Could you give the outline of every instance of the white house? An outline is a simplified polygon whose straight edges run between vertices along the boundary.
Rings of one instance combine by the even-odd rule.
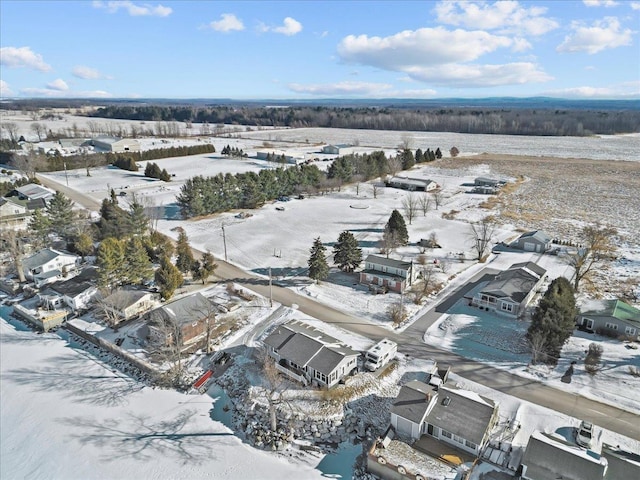
[[[322,153],[327,154],[331,154],[336,155],[348,153],[345,151],[351,147],[351,145],[347,144],[337,144],[335,145],[326,145],[322,147]]]
[[[294,321],[281,326],[277,326],[274,331],[263,340],[269,355],[274,359],[276,367],[280,372],[305,385],[313,385],[329,388],[337,384],[357,368],[357,361],[359,353],[349,348],[336,339],[302,322]]]
[[[33,183],[32,183],[18,187],[8,194],[8,196],[16,196],[22,200],[34,200],[42,198],[46,201],[50,200],[54,196],[56,192],[53,190],[43,186]]]
[[[28,221],[30,214],[25,203],[14,197],[6,198],[2,197],[0,200],[0,229],[22,230],[28,228]]]
[[[414,284],[417,279],[418,274],[418,270],[412,262],[401,261],[376,255],[369,255],[365,260],[365,269],[360,274],[360,283],[362,284],[383,287],[395,292],[402,292],[408,287]]]
[[[100,301],[100,306],[109,323],[113,326],[147,312],[157,304],[157,295],[150,292],[138,290],[118,290]]]
[[[23,270],[26,278],[34,281],[37,287],[62,279],[69,273],[74,273],[80,260],[79,256],[58,251],[51,248],[46,248],[23,260]]]
[[[480,454],[498,420],[498,404],[473,392],[442,385],[433,385],[414,380],[402,386],[400,391],[391,409],[391,424],[398,434],[417,439],[426,434],[476,456]]]
[[[54,294],[60,297],[63,303],[74,311],[78,311],[87,309],[92,300],[96,297],[98,290],[94,282],[97,275],[97,267],[88,267],[81,272],[76,276],[68,280],[56,282],[50,285],[48,289]]]
[[[531,261],[511,265],[506,271],[501,272],[491,281],[476,291],[471,299],[471,305],[516,317],[521,313],[531,300],[546,277],[546,270]]]

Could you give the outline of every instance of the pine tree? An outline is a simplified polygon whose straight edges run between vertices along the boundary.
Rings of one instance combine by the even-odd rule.
[[[123,283],[125,276],[125,250],[124,243],[116,238],[110,237],[102,241],[98,249],[96,264],[99,268],[98,275],[98,284],[102,287],[109,287],[113,288]]]
[[[177,267],[173,265],[168,256],[163,256],[160,261],[160,266],[155,273],[155,282],[162,297],[166,300],[170,299],[177,288],[181,286],[184,280],[182,275]]]
[[[126,244],[125,253],[125,263],[128,282],[134,285],[139,285],[152,278],[153,272],[152,266],[142,241],[139,237],[131,237]]]
[[[358,267],[362,260],[362,251],[359,247],[356,239],[352,233],[348,231],[344,231],[339,236],[338,241],[334,247],[334,261],[342,271],[353,272]]]
[[[415,153],[415,162],[417,163],[421,163],[425,162],[425,157],[423,151],[419,148],[418,148]]]
[[[126,211],[119,207],[114,193],[110,199],[104,199],[102,203],[100,213],[101,215],[101,219],[98,225],[100,232],[100,237],[104,239],[110,237],[121,238],[130,235],[131,231],[130,216]]]
[[[309,271],[309,277],[317,282],[318,282],[327,278],[329,273],[329,268],[326,259],[325,249],[319,237],[314,240],[312,248],[310,250],[310,257],[308,261]]]
[[[39,248],[48,244],[48,236],[51,230],[51,222],[49,218],[42,209],[38,209],[33,213],[28,226],[33,235],[34,244]]]
[[[181,231],[179,235],[176,247],[177,258],[176,263],[176,267],[184,274],[185,274],[191,271],[195,262],[186,232]]]
[[[439,146],[436,150],[434,155],[436,159],[440,159],[442,158],[442,154],[440,149]]]
[[[406,170],[410,169],[415,165],[416,161],[414,157],[413,152],[409,149],[404,149],[401,155],[402,169]]]
[[[202,281],[203,285],[204,285],[210,276],[213,275],[218,266],[213,255],[209,252],[205,252],[202,257],[201,262],[195,261],[196,266],[193,270],[193,276],[194,280]]]
[[[163,169],[160,173],[158,177],[161,180],[166,182],[170,182],[171,181],[171,177],[167,170],[165,169]]]
[[[146,234],[148,228],[149,220],[147,216],[144,211],[144,207],[134,199],[129,214],[129,225],[131,234],[136,235],[142,235]]]
[[[398,210],[393,210],[393,211],[385,227],[385,232],[387,229],[389,234],[393,236],[395,245],[393,246],[398,246],[407,245],[409,240],[408,232],[407,227],[405,221],[403,217]]]
[[[67,198],[62,192],[56,192],[46,207],[46,212],[49,218],[51,226],[51,230],[62,237],[66,241],[70,240],[73,230],[74,216],[72,208],[73,204],[71,200]]]
[[[93,239],[89,233],[83,232],[75,236],[74,242],[74,246],[76,251],[82,255],[83,261],[85,257],[93,252]]]

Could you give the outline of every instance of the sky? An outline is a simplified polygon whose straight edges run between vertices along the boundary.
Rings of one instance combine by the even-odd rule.
[[[193,98],[276,99],[353,98],[465,98],[550,96],[568,98],[640,98],[640,0],[502,1],[177,1],[60,1],[0,0],[0,97]]]

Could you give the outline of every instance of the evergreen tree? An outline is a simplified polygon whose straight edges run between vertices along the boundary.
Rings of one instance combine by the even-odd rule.
[[[166,169],[163,169],[159,175],[158,178],[163,181],[168,182],[172,181],[171,180],[171,176]]]
[[[403,170],[407,170],[411,168],[415,165],[416,161],[414,157],[413,152],[409,149],[404,149],[401,155],[402,168]]]
[[[177,241],[176,250],[177,255],[176,266],[183,274],[185,274],[191,271],[195,262],[186,232],[185,233],[183,229],[180,233]]]
[[[130,235],[131,231],[130,218],[129,214],[118,205],[115,194],[109,199],[104,199],[100,208],[101,219],[98,224],[101,239],[110,237],[121,238]]]
[[[56,192],[56,193],[49,202],[46,208],[46,212],[49,218],[51,226],[51,231],[57,234],[67,241],[71,239],[74,221],[74,216],[72,208],[73,202],[60,192]]]
[[[389,234],[393,236],[395,245],[393,246],[398,246],[407,245],[409,241],[409,237],[408,232],[405,221],[403,217],[398,210],[393,210],[393,211],[385,227],[386,232],[388,229]]]
[[[439,146],[436,150],[434,155],[436,159],[440,159],[442,158],[442,154],[440,149]]]
[[[417,163],[421,163],[425,162],[425,157],[423,151],[419,148],[418,148],[415,153],[415,162]]]
[[[194,280],[202,281],[203,285],[204,285],[210,276],[213,275],[218,266],[213,255],[209,252],[205,252],[202,257],[201,262],[196,261],[195,264],[196,265],[193,270],[193,276]]]
[[[152,266],[142,241],[139,237],[131,237],[127,242],[125,250],[125,259],[126,271],[128,282],[134,285],[139,285],[153,277],[153,271]]]
[[[577,313],[574,291],[570,282],[564,277],[558,277],[552,281],[533,314],[532,321],[527,333],[527,338],[531,344],[537,342],[544,345],[541,357],[545,363],[556,364],[563,346],[569,339],[575,327],[575,317]]]
[[[147,216],[144,211],[144,207],[134,198],[129,214],[129,225],[131,234],[140,236],[146,234],[149,224],[149,220]]]
[[[37,248],[41,248],[48,244],[48,236],[51,230],[51,222],[49,218],[42,209],[36,209],[31,218],[28,227],[33,236],[34,243]]]
[[[177,288],[181,286],[184,280],[182,275],[179,269],[171,263],[169,257],[165,256],[160,259],[160,266],[155,273],[155,282],[162,297],[166,300],[170,299]]]
[[[83,258],[93,253],[93,239],[89,233],[83,232],[75,236],[74,242],[74,246],[76,251],[81,254],[82,258]]]
[[[326,259],[325,249],[319,237],[314,240],[313,245],[310,250],[310,257],[308,261],[309,271],[309,277],[317,282],[318,282],[327,278],[329,273],[329,268]]]
[[[116,238],[110,237],[102,241],[98,249],[96,263],[99,268],[98,275],[98,284],[102,287],[109,287],[113,288],[121,284],[125,277],[125,250],[124,243]]]
[[[352,272],[358,267],[362,260],[362,251],[359,247],[356,239],[352,233],[348,231],[344,231],[339,236],[338,241],[334,247],[334,261],[342,271]]]
[[[145,245],[152,261],[159,261],[164,256],[171,258],[175,250],[175,248],[171,240],[161,233],[156,231],[152,231],[149,237],[145,237]]]

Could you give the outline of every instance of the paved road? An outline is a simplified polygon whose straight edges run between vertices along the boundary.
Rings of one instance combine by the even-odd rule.
[[[403,332],[394,333],[360,318],[345,313],[297,293],[291,289],[273,285],[270,289],[268,280],[251,274],[222,260],[218,260],[216,275],[222,282],[233,281],[268,298],[272,292],[274,301],[287,306],[295,306],[305,314],[342,327],[352,332],[363,335],[376,341],[386,337],[398,342],[400,352],[415,358],[435,359],[440,366],[451,366],[453,372],[473,381],[502,392],[577,418],[588,420],[599,426],[640,441],[640,419],[638,415],[570,393],[547,386],[536,381],[524,378],[459,356],[455,354],[423,343],[422,338],[427,328],[445,311],[449,303],[457,301],[473,285],[467,285],[456,290],[442,302],[424,314]],[[79,204],[91,210],[99,211],[100,203],[82,193],[74,191],[59,183],[39,177],[43,185],[59,190]],[[485,272],[480,272],[469,283],[482,282]],[[196,255],[203,253],[195,250]]]

